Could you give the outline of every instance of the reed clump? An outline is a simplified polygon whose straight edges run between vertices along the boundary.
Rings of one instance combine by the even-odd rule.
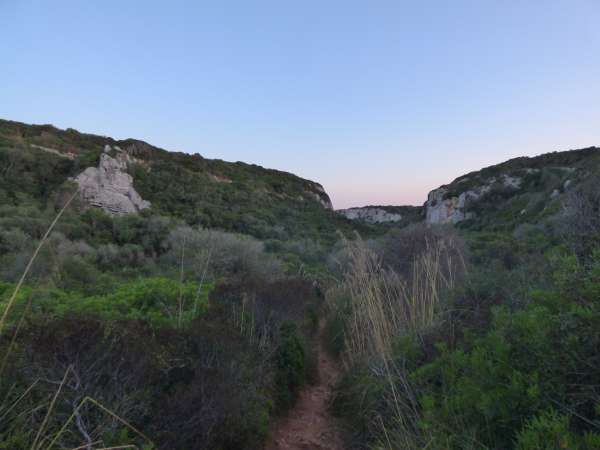
[[[405,339],[420,342],[425,334],[443,323],[446,310],[444,293],[454,288],[466,269],[462,243],[454,234],[437,233],[425,238],[419,251],[407,256],[412,259],[403,272],[385,264],[386,259],[380,251],[358,236],[352,241],[346,239],[346,265],[341,281],[329,290],[327,295],[330,312],[330,332],[333,338],[343,341],[341,356],[348,373],[340,386],[340,393],[333,407],[339,410],[358,407],[357,416],[368,417],[367,428],[358,433],[378,436],[380,448],[422,448],[427,439],[418,427],[420,411],[417,395],[398,351],[398,343]],[[362,399],[357,406],[355,399]],[[379,394],[374,394],[373,385]]]
[[[346,241],[348,264],[341,282],[329,291],[330,305],[343,298],[348,314],[344,335],[345,348],[344,359],[350,364],[365,357],[386,360],[390,359],[394,341],[398,338],[408,334],[418,337],[425,331],[436,325],[443,317],[442,292],[453,288],[465,267],[464,258],[461,253],[456,251],[460,247],[453,237],[427,240],[422,252],[414,257],[407,274],[398,273],[394,268],[385,266],[381,255],[369,247],[368,243],[358,237],[354,241]]]

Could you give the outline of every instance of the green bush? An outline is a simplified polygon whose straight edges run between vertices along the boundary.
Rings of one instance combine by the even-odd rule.
[[[62,317],[74,313],[78,313],[100,317],[106,320],[121,320],[126,319],[147,321],[155,325],[169,325],[186,324],[206,311],[208,306],[208,296],[213,285],[207,284],[200,286],[195,283],[185,283],[161,277],[152,277],[123,282],[115,287],[113,291],[102,295],[87,296],[75,291],[68,291],[60,289],[38,288],[25,287],[20,290],[12,317],[18,317],[18,312],[23,310],[30,299],[33,314],[51,317]],[[0,286],[0,307],[7,302],[14,286],[3,282]]]
[[[306,353],[304,343],[302,337],[296,324],[291,322],[286,322],[281,325],[280,330],[280,339],[276,359],[276,379],[277,393],[276,397],[278,409],[286,409],[290,407],[296,399],[299,389],[304,383],[306,378],[305,369],[305,361]]]
[[[334,405],[337,412],[347,419],[357,433],[356,442],[374,448],[378,445],[403,448],[410,439],[412,449],[425,447],[436,450],[503,449],[535,450],[561,448],[578,449],[599,448],[597,431],[600,427],[600,388],[597,383],[600,374],[600,251],[590,251],[591,257],[582,262],[559,247],[540,255],[524,246],[510,247],[511,240],[493,235],[480,235],[471,253],[478,266],[470,271],[464,283],[451,294],[442,325],[419,336],[399,337],[394,346],[391,375],[376,361],[366,361],[351,369],[341,381]],[[330,314],[330,324],[342,323],[339,309]],[[507,264],[503,252],[514,255]],[[411,409],[413,397],[417,400],[418,408]],[[400,414],[394,404],[401,405]]]
[[[569,417],[564,415],[560,415],[553,410],[549,410],[529,420],[523,429],[518,433],[516,445],[516,450],[557,450],[566,449],[575,450],[580,447],[576,443],[576,439],[569,427]]]

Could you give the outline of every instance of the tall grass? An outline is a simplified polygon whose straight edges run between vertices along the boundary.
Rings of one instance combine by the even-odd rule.
[[[421,253],[414,257],[408,274],[400,274],[383,264],[381,256],[374,251],[359,237],[353,241],[346,241],[348,262],[344,277],[337,285],[330,289],[327,295],[329,307],[339,312],[339,304],[344,305],[344,348],[342,358],[347,369],[366,366],[373,377],[383,379],[387,387],[384,391],[382,402],[386,417],[375,411],[357,411],[357,414],[372,415],[372,428],[379,439],[378,448],[399,449],[421,449],[427,445],[427,437],[418,429],[419,407],[416,395],[402,365],[398,363],[393,352],[395,343],[400,337],[407,336],[420,340],[424,332],[440,324],[443,319],[444,304],[442,292],[455,286],[459,274],[466,267],[459,247],[451,236],[438,237],[427,241]]]
[[[376,357],[382,360],[389,359],[394,340],[400,336],[408,334],[419,336],[425,330],[434,326],[440,318],[441,304],[441,291],[454,288],[458,271],[457,266],[465,267],[461,256],[456,261],[450,248],[454,245],[452,240],[439,239],[427,242],[424,251],[413,260],[409,280],[392,269],[383,266],[381,257],[376,253],[361,239],[346,242],[349,260],[348,268],[341,283],[328,293],[330,298],[344,297],[349,301],[350,313],[344,337],[346,350],[344,357],[350,364],[365,357]]]

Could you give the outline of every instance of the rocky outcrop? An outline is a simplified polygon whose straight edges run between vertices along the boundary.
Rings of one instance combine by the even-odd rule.
[[[81,198],[92,206],[98,207],[111,214],[128,214],[135,213],[150,207],[150,202],[142,199],[133,186],[133,177],[126,172],[128,162],[133,161],[129,154],[116,147],[114,149],[107,145],[104,150],[97,168],[93,167],[87,168],[73,180],[78,184]],[[114,157],[109,154],[113,151],[117,153]]]
[[[474,191],[466,191],[457,196],[447,197],[447,188],[439,188],[429,193],[426,205],[426,224],[445,224],[450,223],[455,224],[468,218],[471,217],[466,211],[466,207],[467,199],[477,199],[481,194]]]
[[[401,214],[389,212],[382,208],[376,207],[353,207],[355,208],[343,209],[335,211],[339,214],[351,220],[361,220],[366,222],[375,224],[376,223],[397,222],[402,220],[402,216]]]
[[[312,182],[310,186],[311,190],[305,192],[321,204],[325,209],[333,210],[333,206],[331,201],[328,195],[321,184]]]
[[[494,177],[489,179],[484,183],[478,186],[467,189],[457,195],[449,195],[450,188],[445,186],[432,191],[428,194],[428,198],[425,205],[426,209],[426,224],[454,224],[473,217],[473,213],[468,211],[468,205],[470,201],[476,200],[491,191],[494,185],[499,185],[505,188],[518,190],[522,183],[522,178],[510,176],[505,174],[499,179]],[[460,185],[469,179],[464,178],[455,183],[452,190],[455,191]]]

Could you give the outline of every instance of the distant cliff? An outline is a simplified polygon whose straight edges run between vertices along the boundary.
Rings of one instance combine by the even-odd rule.
[[[545,216],[559,212],[565,194],[600,169],[600,149],[595,146],[586,149],[549,153],[534,157],[520,157],[459,177],[451,183],[440,187],[430,192],[424,206],[426,211],[426,222],[430,224],[463,223],[479,227],[485,226],[490,228],[511,226],[519,223],[534,222]]]
[[[390,224],[401,226],[411,223],[424,221],[428,224],[458,224],[480,228],[485,227],[489,229],[512,227],[522,223],[534,223],[542,218],[556,213],[560,210],[565,194],[587,178],[600,170],[600,150],[597,146],[583,149],[549,153],[534,157],[520,157],[461,176],[452,182],[430,191],[422,208],[397,206],[372,206],[339,210],[336,212],[348,219],[373,224]]]
[[[402,226],[412,222],[419,221],[422,215],[422,208],[410,206],[367,206],[365,207],[356,207],[345,209],[336,210],[336,213],[350,220],[355,220],[364,222],[370,224],[392,224],[398,226]]]

